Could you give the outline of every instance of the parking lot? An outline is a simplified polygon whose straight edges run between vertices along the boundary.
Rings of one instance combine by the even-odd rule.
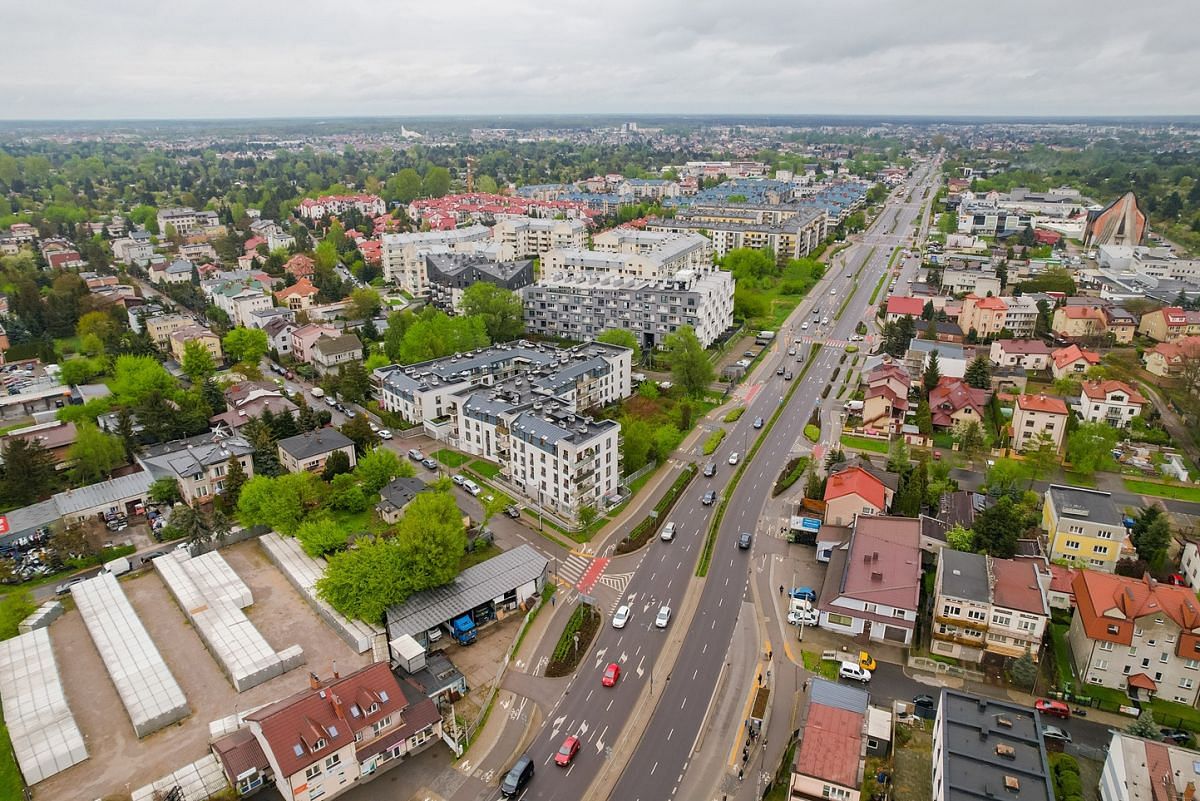
[[[35,786],[36,799],[101,798],[110,793],[127,793],[203,756],[208,751],[209,722],[274,701],[308,686],[308,670],[328,677],[335,662],[339,671],[346,674],[366,664],[367,656],[354,653],[309,607],[268,560],[253,539],[222,550],[222,555],[251,589],[255,603],[245,611],[267,641],[277,650],[297,643],[304,649],[307,665],[239,694],[235,692],[155,572],[148,570],[120,583],[186,696],[193,713],[182,722],[159,731],[139,741],[79,613],[72,608],[50,627],[51,637],[69,704],[86,741],[89,759]]]

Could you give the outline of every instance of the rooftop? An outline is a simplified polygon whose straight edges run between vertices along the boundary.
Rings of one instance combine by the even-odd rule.
[[[1124,516],[1108,492],[1083,488],[1051,484],[1045,491],[1059,518],[1082,520],[1098,524],[1119,527],[1124,525]]]
[[[297,460],[308,459],[326,454],[347,447],[353,447],[355,442],[334,428],[322,428],[281,440],[277,443],[279,448]]]
[[[1042,741],[1039,715],[1035,710],[1012,703],[973,695],[950,689],[942,689],[938,713],[942,733],[940,758],[942,782],[947,800],[1000,798],[1022,801],[1054,801],[1047,755]]]
[[[1039,394],[1037,395],[1020,395],[1017,399],[1017,405],[1020,409],[1028,411],[1052,414],[1067,415],[1068,410],[1065,402],[1060,398]]]
[[[985,603],[990,601],[989,583],[986,555],[958,551],[947,548],[941,551],[940,558],[942,562],[940,573],[941,585],[940,594],[954,598]]]

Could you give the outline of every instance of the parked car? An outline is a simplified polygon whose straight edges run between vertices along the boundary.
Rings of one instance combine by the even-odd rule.
[[[673,522],[667,522],[660,533],[660,540],[669,542],[673,540],[676,532],[676,524]]]
[[[803,586],[792,588],[789,592],[789,597],[791,598],[815,602],[817,597],[815,592],[811,587]]]
[[[508,505],[504,511],[505,515],[513,519],[519,519],[521,516],[521,508],[515,505]]]
[[[861,667],[869,671],[874,671],[877,667],[876,661],[866,650],[861,650],[859,653],[859,663]]]
[[[1160,731],[1164,742],[1170,742],[1181,745],[1186,744],[1191,740],[1193,736],[1191,732],[1181,729],[1161,728]]]
[[[1066,743],[1072,742],[1072,738],[1070,734],[1064,730],[1056,726],[1050,725],[1042,727],[1042,735],[1044,738],[1056,740]]]
[[[555,755],[555,764],[561,767],[569,766],[579,751],[581,746],[580,740],[576,735],[571,735],[566,738],[558,751]]]
[[[388,430],[384,429],[379,431],[378,433],[381,439],[387,440],[391,440],[393,438],[393,434]]]
[[[717,497],[717,492],[709,490],[711,491],[706,492],[702,498],[702,504],[707,506],[712,505],[715,501]]]
[[[871,671],[865,669],[856,662],[851,662],[843,661],[840,666],[839,671],[839,677],[858,681],[864,683],[870,682],[872,676]]]
[[[819,614],[815,609],[811,609],[805,610],[796,610],[788,613],[787,622],[792,625],[802,625],[810,627],[818,626],[819,620]]]
[[[425,458],[423,452],[419,449],[414,448],[409,450],[407,455],[411,460],[419,462]]]
[[[421,460],[421,464],[425,469],[436,471],[439,464],[434,460],[430,458],[425,458]]]
[[[1186,586],[1186,582],[1184,576],[1178,573],[1172,573],[1166,577],[1165,583],[1175,586]]]
[[[1054,716],[1063,719],[1069,719],[1071,714],[1069,706],[1064,702],[1056,700],[1046,699],[1038,699],[1035,703],[1035,709],[1044,715]]]
[[[671,617],[672,611],[668,605],[661,606],[655,619],[655,627],[665,629],[668,625]]]
[[[602,686],[607,687],[613,687],[618,682],[621,671],[619,665],[613,662],[606,667],[602,675]]]
[[[378,425],[372,421],[369,421],[369,426],[372,432],[377,433],[381,430]]]
[[[512,797],[518,795],[533,777],[534,773],[534,762],[529,756],[522,756],[504,777],[500,785],[500,792],[503,797]]]
[[[459,486],[463,486],[466,480],[464,476],[460,474],[455,474],[451,479],[454,484]]]
[[[932,695],[922,694],[914,697],[911,701],[916,708],[930,710],[935,709],[936,703],[935,699]]]
[[[71,587],[88,579],[82,576],[77,576],[57,585],[55,589],[56,595],[64,595],[70,592]]]
[[[627,624],[631,616],[631,611],[628,605],[621,605],[614,614],[612,620],[612,627],[616,629],[623,629]]]
[[[477,483],[470,479],[465,479],[462,485],[463,488],[473,496],[478,496],[481,492],[481,488]]]
[[[742,532],[739,536],[737,547],[744,550],[751,548],[752,538],[752,534],[749,532]]]

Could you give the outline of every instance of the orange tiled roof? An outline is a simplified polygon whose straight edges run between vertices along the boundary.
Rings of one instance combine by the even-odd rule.
[[[1038,394],[1040,395],[1022,395],[1018,397],[1017,403],[1020,408],[1031,411],[1066,415],[1068,410],[1064,401],[1059,398]]]
[[[1056,366],[1061,368],[1080,359],[1084,359],[1090,364],[1098,364],[1100,360],[1098,353],[1082,350],[1077,344],[1072,344],[1068,346],[1057,350],[1052,353],[1052,357]]]
[[[1146,399],[1124,381],[1111,380],[1096,380],[1083,382],[1082,387],[1083,393],[1090,398],[1103,400],[1112,392],[1124,392],[1129,398],[1128,402],[1132,404],[1146,404]]]
[[[851,467],[829,476],[824,497],[826,503],[832,500],[852,494],[856,494],[880,510],[886,509],[886,493],[884,484],[878,479],[862,468],[858,467]]]
[[[1148,576],[1137,579],[1088,570],[1079,570],[1072,581],[1077,604],[1077,613],[1089,639],[1124,645],[1132,644],[1135,624],[1138,619],[1152,615],[1166,615],[1182,630],[1175,650],[1177,656],[1193,658],[1200,640],[1200,604],[1191,589],[1158,583]]]

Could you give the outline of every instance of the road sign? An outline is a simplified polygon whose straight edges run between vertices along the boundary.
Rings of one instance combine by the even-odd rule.
[[[580,593],[579,598],[580,602],[590,606],[595,606],[596,600],[594,596],[589,595]]]
[[[0,515],[0,535],[9,534],[9,523],[6,515]]]
[[[821,522],[819,519],[807,517],[801,517],[801,528],[803,531],[818,532],[821,526]]]

